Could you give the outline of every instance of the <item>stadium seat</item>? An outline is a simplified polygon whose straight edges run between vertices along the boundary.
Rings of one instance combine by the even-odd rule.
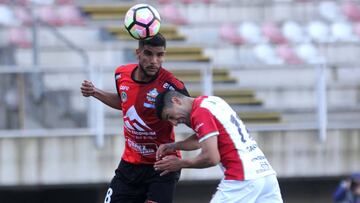
[[[194,0],[180,0],[181,3],[186,4],[190,4],[194,2]]]
[[[330,40],[330,31],[328,25],[321,21],[312,21],[306,26],[306,30],[311,39],[315,42],[319,42],[320,43],[325,42],[329,42]]]
[[[287,21],[283,24],[282,28],[282,32],[283,34],[288,40],[289,41],[293,43],[301,43],[305,41],[306,39],[304,31],[302,27],[297,23],[293,21]]]
[[[9,7],[4,5],[0,5],[0,25],[7,26],[16,26],[20,24],[20,23],[15,17],[14,13]]]
[[[60,6],[58,10],[59,17],[64,24],[71,25],[84,25],[84,20],[81,15],[80,11],[73,5],[63,5],[65,6]]]
[[[253,49],[255,55],[261,62],[269,65],[282,64],[284,61],[278,57],[274,49],[271,45],[267,44],[259,44],[254,47],[254,51]]]
[[[263,34],[271,43],[278,44],[286,43],[287,41],[286,39],[281,32],[281,31],[277,25],[273,23],[266,23],[264,24],[263,24],[261,29]]]
[[[13,27],[9,29],[8,38],[9,36],[9,42],[14,45],[23,48],[30,48],[31,46],[31,42],[29,39],[29,33],[22,27]]]
[[[263,42],[263,38],[261,32],[261,31],[258,25],[254,23],[250,22],[242,22],[238,28],[238,32],[243,39],[248,43],[258,44],[259,43]]]
[[[219,34],[221,38],[235,45],[239,45],[244,43],[244,40],[240,35],[239,36],[235,27],[235,25],[231,24],[223,24],[220,28]]]
[[[360,38],[360,23],[355,23],[354,26],[354,33],[358,36],[356,37]]]
[[[305,62],[310,64],[317,63],[318,63],[320,58],[320,54],[318,50],[313,44],[309,43],[305,43],[298,45],[296,48],[296,52],[299,57]]]
[[[167,20],[171,23],[173,23],[179,25],[183,25],[188,23],[188,21],[180,12],[173,4],[168,4],[163,6],[160,12],[161,13],[163,18]]]
[[[54,5],[55,1],[56,0],[23,0],[24,2],[24,4],[33,3],[37,4],[38,5]],[[28,2],[25,2],[26,1]]]
[[[186,37],[178,32],[178,30],[176,26],[164,25],[165,26],[161,26],[161,33],[165,36],[167,40],[176,40],[180,41],[181,40],[185,40]],[[105,28],[109,33],[117,38],[117,39],[122,40],[133,40],[133,39],[126,30],[124,26],[109,26]]]
[[[353,28],[351,24],[346,22],[336,22],[338,23],[333,23],[331,26],[331,34],[335,41],[346,42],[352,42],[356,40],[356,37],[353,32]]]
[[[37,12],[39,19],[44,22],[50,25],[55,26],[62,26],[63,24],[63,23],[55,9],[55,7],[51,6],[41,6]]]
[[[31,14],[26,11],[23,7],[17,7],[15,8],[14,9],[14,13],[16,17],[21,23],[21,24],[25,26],[29,26],[32,25],[33,21]]]
[[[276,52],[280,57],[282,59],[288,64],[303,64],[304,61],[301,59],[299,57],[295,52],[289,45],[285,44],[284,44],[276,47]]]
[[[216,2],[216,0],[202,0],[203,3],[207,4],[211,4]]]
[[[171,3],[171,0],[157,0],[157,3],[160,4],[167,4]]]
[[[342,4],[342,10],[346,17],[350,20],[354,22],[359,22],[360,20],[360,8],[359,4],[352,1],[347,1]]]
[[[74,0],[56,0],[56,4],[61,5],[74,5]]]
[[[338,20],[342,20],[344,17],[341,12],[341,10],[338,5],[335,1],[320,1],[318,7],[318,11],[321,17],[326,20],[330,22],[333,22]]]

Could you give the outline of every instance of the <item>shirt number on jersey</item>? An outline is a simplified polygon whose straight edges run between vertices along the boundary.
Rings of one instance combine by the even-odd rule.
[[[244,137],[244,133],[243,135],[242,131],[239,121],[238,123],[238,119],[233,115],[231,115],[231,121],[237,128],[239,134],[241,138],[241,140],[244,144],[246,141]]]

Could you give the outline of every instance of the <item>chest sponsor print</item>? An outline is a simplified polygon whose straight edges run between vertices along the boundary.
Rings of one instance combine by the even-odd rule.
[[[129,147],[133,149],[135,151],[145,156],[155,155],[157,149],[157,145],[153,143],[139,143],[132,141],[134,140],[128,139],[127,138],[127,143]]]
[[[151,90],[147,93],[146,97],[146,101],[144,103],[144,107],[149,108],[155,108],[155,100],[157,95],[159,94],[156,88],[155,88]]]
[[[156,136],[156,132],[151,129],[143,120],[139,115],[136,110],[134,106],[131,106],[127,111],[124,117],[124,126],[127,131],[132,134],[138,136]]]
[[[127,96],[126,92],[122,91],[124,92],[121,92],[121,100],[124,104],[127,100]]]

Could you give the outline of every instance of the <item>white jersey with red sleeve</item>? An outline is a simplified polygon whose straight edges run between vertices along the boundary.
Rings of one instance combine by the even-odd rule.
[[[212,136],[218,136],[218,148],[220,155],[220,160],[223,170],[224,170],[225,180],[249,180],[258,178],[273,174],[275,173],[268,161],[254,139],[249,134],[245,126],[236,113],[223,99],[213,96],[200,96],[194,100],[190,117],[191,123],[191,128],[195,131],[200,143]]]

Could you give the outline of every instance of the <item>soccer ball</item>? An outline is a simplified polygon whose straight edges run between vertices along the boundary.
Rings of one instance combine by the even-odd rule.
[[[138,4],[133,6],[127,11],[127,12],[125,16],[124,23],[126,29],[132,37],[138,40],[143,39],[149,39],[158,33],[160,29],[161,19],[159,14],[157,10],[153,7],[147,4]]]

